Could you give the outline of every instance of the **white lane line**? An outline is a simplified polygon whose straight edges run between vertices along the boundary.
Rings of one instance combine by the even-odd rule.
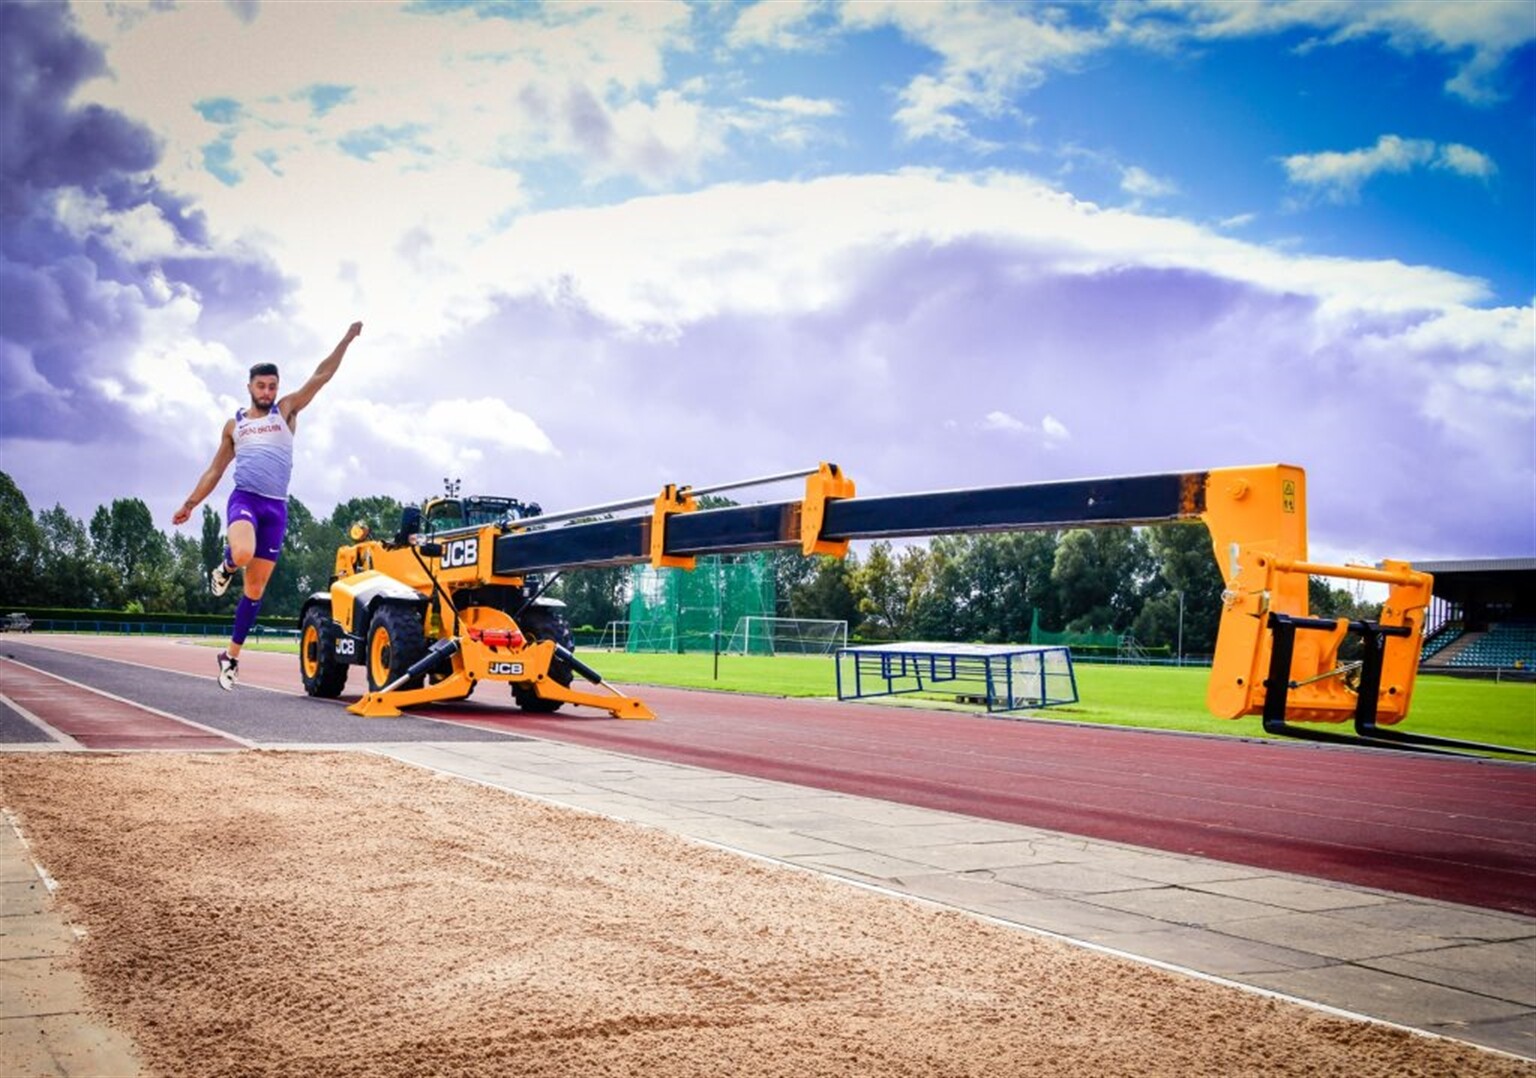
[[[73,749],[84,750],[85,746],[69,735],[55,728],[31,711],[3,693],[0,693],[0,702],[37,728],[57,743]],[[14,747],[7,745],[7,751]]]
[[[73,687],[200,730],[237,743],[246,748],[255,749],[257,743],[220,729],[131,700],[51,672],[36,667],[13,658],[8,660],[25,669]]]

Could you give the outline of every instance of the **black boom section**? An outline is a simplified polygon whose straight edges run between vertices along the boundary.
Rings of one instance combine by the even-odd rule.
[[[519,575],[533,572],[627,563],[645,559],[645,542],[650,526],[649,518],[626,518],[550,528],[546,530],[502,535],[496,539],[493,557],[493,572],[500,575]]]
[[[1195,517],[1203,508],[1205,473],[1171,473],[1151,476],[1072,481],[830,501],[827,505],[821,538],[832,541],[1082,526],[1153,523]],[[648,561],[652,521],[650,516],[593,522],[504,535],[496,540],[493,571],[505,575]],[[665,554],[672,556],[708,555],[799,545],[801,502],[786,502],[668,515]]]
[[[1203,489],[1203,475],[1175,474],[1071,481],[834,501],[828,505],[823,535],[830,540],[906,537],[1004,530],[1026,530],[1089,525],[1140,524],[1181,519],[1196,514],[1202,506],[1189,506],[1184,495],[1191,478],[1201,479],[1198,488]]]
[[[736,507],[674,515],[668,518],[666,553],[681,555],[728,553],[799,544],[799,526],[800,502]]]
[[[638,517],[569,525],[535,532],[509,534],[497,538],[492,571],[505,576],[560,569],[634,563],[649,560],[651,517]],[[666,553],[673,556],[730,553],[798,544],[800,502],[792,502],[673,514],[668,517]]]

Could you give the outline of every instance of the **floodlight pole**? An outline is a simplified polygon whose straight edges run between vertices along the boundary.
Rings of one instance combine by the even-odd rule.
[[[1181,590],[1178,591],[1179,605],[1178,630],[1177,637],[1177,666],[1182,667],[1182,636],[1184,617],[1185,593]]]
[[[722,629],[723,609],[723,560],[720,555],[715,555],[716,569],[715,592],[715,623],[713,636],[714,650],[714,680],[718,682],[719,676],[720,638]]]

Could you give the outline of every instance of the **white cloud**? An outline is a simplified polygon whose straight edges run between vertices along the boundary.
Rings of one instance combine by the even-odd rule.
[[[1446,169],[1468,177],[1485,179],[1494,175],[1498,170],[1492,159],[1483,153],[1461,144],[1442,144],[1437,154],[1435,162],[1436,167]]]
[[[356,495],[360,474],[367,476],[368,489],[410,501],[437,487],[441,476],[462,477],[468,490],[496,494],[529,485],[524,470],[537,460],[541,469],[561,454],[535,419],[498,398],[403,399],[399,384],[387,387],[391,395],[379,399],[355,392],[324,396],[304,415],[295,445],[295,495],[316,506],[330,504]],[[338,465],[350,456],[350,466]]]
[[[1432,167],[1449,170],[1464,176],[1485,178],[1497,171],[1493,161],[1482,153],[1464,145],[1452,143],[1437,147],[1433,140],[1405,138],[1392,134],[1383,134],[1373,146],[1344,152],[1334,151],[1290,155],[1281,160],[1290,182],[1316,190],[1331,201],[1342,203],[1356,201],[1362,185],[1380,173],[1405,173],[1419,167]]]
[[[1066,425],[1052,415],[1046,414],[1038,426],[1019,419],[1006,411],[995,410],[986,414],[977,425],[978,429],[985,432],[994,432],[1017,436],[1033,436],[1048,449],[1053,449],[1070,440],[1071,435]]]
[[[972,137],[968,125],[954,112],[963,106],[980,107],[985,111],[994,112],[1003,107],[1001,95],[983,95],[975,93],[957,80],[949,81],[937,79],[925,74],[916,77],[902,90],[900,96],[901,106],[893,117],[909,141],[930,138],[967,145],[984,152],[996,149],[996,143]]]
[[[1008,413],[1003,411],[995,410],[986,415],[980,424],[982,430],[1012,433],[1024,433],[1030,429],[1027,424]]]
[[[1130,166],[1122,169],[1121,190],[1137,198],[1153,198],[1164,197],[1178,193],[1178,186],[1170,180],[1155,176],[1139,166]]]
[[[1071,434],[1065,424],[1048,414],[1042,421],[1042,430],[1046,444],[1050,446],[1058,445],[1071,439]]]
[[[1434,310],[1475,302],[1487,294],[1482,282],[1434,268],[1288,253],[1228,236],[1191,222],[1096,207],[1028,178],[1005,174],[957,175],[907,169],[896,174],[715,187],[691,194],[654,196],[615,206],[527,215],[471,251],[460,269],[473,281],[495,281],[509,294],[568,298],[633,333],[668,335],[684,325],[728,313],[800,313],[826,309],[847,295],[857,266],[904,246],[985,243],[1019,252],[1040,273],[1099,273],[1132,266],[1196,270],[1279,293],[1302,294],[1344,310]]]
[[[747,103],[765,111],[781,113],[800,118],[830,118],[841,114],[842,108],[836,101],[825,99],[817,99],[794,95],[789,95],[775,99],[767,99],[752,97],[746,99]]]
[[[1446,91],[1474,103],[1486,103],[1501,97],[1496,82],[1507,56],[1536,38],[1536,21],[1531,18],[1529,5],[1521,2],[1468,2],[1464,0],[1380,0],[1371,4],[1350,0],[1250,0],[1239,4],[1221,0],[1160,0],[1156,3],[1120,5],[1115,9],[1128,39],[1149,45],[1172,47],[1190,39],[1209,40],[1270,35],[1298,29],[1313,29],[1324,35],[1313,44],[1327,46],[1370,37],[1384,38],[1391,47],[1407,55],[1429,50],[1458,58],[1460,66],[1446,83]]]
[[[803,48],[815,43],[816,39],[811,23],[829,6],[817,0],[761,0],[740,8],[740,13],[726,36],[727,43],[734,48],[759,46],[786,50]]]
[[[451,432],[453,437],[508,450],[524,451],[542,455],[558,453],[549,437],[529,416],[510,407],[503,398],[484,397],[476,399],[455,398],[432,401],[427,407],[422,421],[427,428]]]
[[[1349,0],[1147,0],[1067,7],[960,0],[943,4],[877,0],[852,0],[841,9],[844,27],[858,31],[889,24],[938,56],[938,72],[918,74],[902,89],[895,119],[910,139],[937,138],[985,151],[996,147],[974,135],[967,111],[992,118],[1012,112],[1012,97],[1035,87],[1056,71],[1069,70],[1093,53],[1126,44],[1173,52],[1209,40],[1258,37],[1309,29],[1321,34],[1310,46],[1330,46],[1364,38],[1381,38],[1401,53],[1437,52],[1457,59],[1459,66],[1446,83],[1447,92],[1479,105],[1501,99],[1498,81],[1509,55],[1536,38],[1536,25],[1526,3],[1455,0],[1383,0],[1370,4]]]
[[[1100,30],[1072,25],[1058,10],[1044,5],[980,3],[923,4],[886,0],[856,0],[842,8],[844,26],[858,31],[890,25],[939,56],[939,75],[919,74],[902,90],[896,119],[909,139],[938,138],[989,150],[993,145],[975,137],[959,113],[968,111],[992,118],[1014,113],[1013,95],[1040,84],[1050,71],[1068,66],[1106,44],[1109,38]]]
[[[199,249],[183,243],[157,207],[146,202],[124,211],[112,211],[104,197],[87,193],[76,187],[60,187],[50,194],[51,217],[78,239],[92,238],[100,242],[108,249],[131,262],[145,262],[174,257],[197,257]]]

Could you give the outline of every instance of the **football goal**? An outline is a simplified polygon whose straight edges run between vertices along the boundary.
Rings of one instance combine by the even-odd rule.
[[[724,653],[746,655],[831,655],[847,644],[847,622],[843,620],[799,619],[749,615],[741,617],[723,649]]]

